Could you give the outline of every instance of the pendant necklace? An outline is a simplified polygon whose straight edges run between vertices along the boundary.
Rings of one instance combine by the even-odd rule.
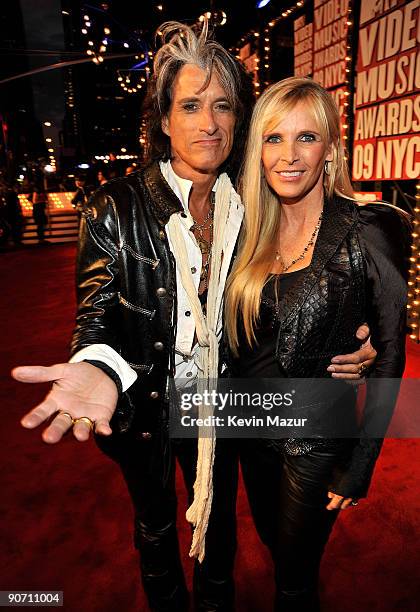
[[[213,191],[211,195],[210,207],[205,219],[199,224],[195,219],[190,231],[196,232],[195,236],[202,255],[202,268],[200,276],[200,282],[203,282],[206,290],[208,288],[209,266],[211,257],[213,234],[214,208],[215,208],[215,194]],[[204,237],[204,230],[210,230],[210,239],[206,240]]]
[[[293,265],[299,261],[304,259],[310,247],[314,244],[316,235],[319,230],[322,221],[323,215],[323,210],[322,210],[316,225],[307,244],[300,255],[294,259],[287,265],[285,265],[284,261],[281,255],[280,250],[277,249],[275,259],[276,261],[280,261],[282,268],[283,273],[290,269]]]

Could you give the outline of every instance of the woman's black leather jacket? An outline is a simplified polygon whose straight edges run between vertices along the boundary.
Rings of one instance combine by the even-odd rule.
[[[312,379],[330,377],[327,367],[335,355],[352,353],[360,348],[356,335],[357,327],[367,321],[371,331],[371,343],[379,353],[368,380],[366,404],[360,431],[360,439],[356,439],[350,464],[344,475],[332,490],[346,497],[362,497],[366,495],[382,442],[379,431],[384,435],[395,405],[400,379],[404,371],[405,356],[407,281],[410,247],[409,222],[395,207],[383,204],[360,206],[350,199],[335,197],[333,201],[325,203],[323,220],[316,243],[311,265],[299,279],[279,300],[276,310],[279,325],[275,357],[287,377]],[[302,446],[302,454],[310,441],[296,438],[292,441],[295,447]]]

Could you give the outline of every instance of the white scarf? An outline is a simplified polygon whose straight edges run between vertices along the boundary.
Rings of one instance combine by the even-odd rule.
[[[211,266],[207,298],[206,317],[204,316],[199,298],[194,284],[182,231],[179,215],[173,213],[167,226],[182,284],[186,292],[194,319],[199,347],[200,364],[198,377],[197,392],[201,395],[218,377],[218,344],[216,330],[218,315],[216,306],[223,256],[223,248],[231,197],[232,185],[228,176],[224,173],[219,178],[216,191],[213,231],[213,242]],[[197,470],[194,488],[194,499],[186,514],[187,520],[193,524],[194,530],[190,554],[202,562],[205,555],[205,538],[211,509],[213,493],[213,469],[216,441],[214,427],[199,427]],[[213,414],[213,405],[200,405],[198,418],[205,418]]]

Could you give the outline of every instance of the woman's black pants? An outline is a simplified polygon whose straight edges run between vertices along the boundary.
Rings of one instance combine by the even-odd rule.
[[[261,540],[268,546],[274,562],[276,587],[275,609],[284,612],[315,612],[320,610],[318,594],[318,577],[321,558],[330,533],[338,514],[338,510],[327,510],[329,484],[347,462],[351,451],[349,445],[344,443],[339,449],[314,449],[306,454],[295,456],[288,455],[278,446],[273,445],[268,441],[251,439],[239,441],[240,457],[244,481],[254,521]]]

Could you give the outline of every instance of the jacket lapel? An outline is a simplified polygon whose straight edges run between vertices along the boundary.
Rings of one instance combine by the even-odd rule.
[[[167,224],[172,214],[183,211],[182,204],[172,190],[160,171],[159,162],[157,161],[146,167],[143,171],[144,182],[149,193],[149,197],[152,204],[152,210],[157,219],[159,224],[163,226]]]
[[[326,201],[324,207],[324,216],[315,245],[311,264],[295,284],[279,299],[280,331],[287,325],[289,318],[294,316],[306,301],[311,290],[319,279],[324,268],[357,220],[354,214],[352,203],[342,198],[336,198],[332,201]]]

